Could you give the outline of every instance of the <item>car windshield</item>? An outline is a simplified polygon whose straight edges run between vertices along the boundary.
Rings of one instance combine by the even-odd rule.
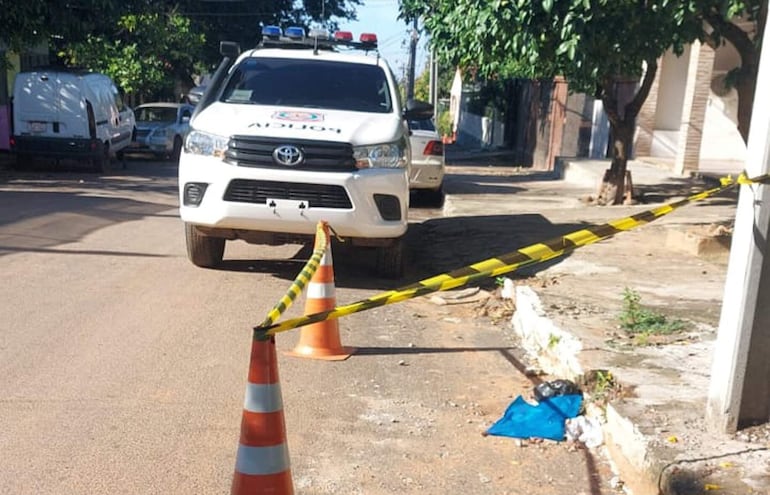
[[[140,107],[136,109],[136,120],[143,122],[172,122],[176,121],[177,113],[177,109],[172,107]]]
[[[240,63],[233,72],[222,94],[221,101],[229,103],[290,106],[381,113],[391,113],[393,106],[387,78],[383,69],[375,65],[335,62],[331,61],[272,58],[249,58]]]

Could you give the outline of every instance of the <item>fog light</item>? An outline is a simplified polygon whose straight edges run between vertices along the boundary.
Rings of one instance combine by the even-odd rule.
[[[200,204],[203,198],[208,185],[207,183],[187,183],[185,186],[183,196],[183,204],[186,206],[191,206],[195,207]]]
[[[382,218],[387,221],[397,221],[401,219],[401,209],[399,200],[397,196],[380,194],[374,194],[374,200]]]

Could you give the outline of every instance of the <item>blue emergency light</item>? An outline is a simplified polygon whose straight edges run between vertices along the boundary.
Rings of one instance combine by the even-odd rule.
[[[286,28],[285,32],[285,36],[292,39],[303,39],[305,36],[305,30],[301,27],[294,26]]]
[[[279,38],[282,34],[282,29],[278,26],[273,25],[269,25],[262,28],[262,35],[273,38]]]

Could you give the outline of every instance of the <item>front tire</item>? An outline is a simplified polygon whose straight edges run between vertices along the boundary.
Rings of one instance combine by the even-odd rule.
[[[445,193],[443,189],[443,186],[439,186],[437,189],[426,191],[430,205],[434,207],[443,207],[445,199]]]
[[[101,173],[105,172],[110,160],[110,155],[109,146],[105,144],[100,155],[96,157],[91,160],[91,165],[93,172],[97,173]]]
[[[404,268],[404,243],[402,238],[394,240],[392,244],[385,246],[377,247],[376,262],[376,271],[378,276],[389,279],[398,279],[403,276]]]
[[[225,239],[221,238],[206,236],[200,233],[194,225],[185,222],[185,233],[187,252],[189,260],[196,266],[206,268],[213,268],[222,263],[225,245]]]

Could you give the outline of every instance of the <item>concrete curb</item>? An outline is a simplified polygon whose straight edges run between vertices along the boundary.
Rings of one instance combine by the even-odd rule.
[[[705,493],[704,489],[713,494],[765,493],[770,481],[770,452],[767,447],[758,447],[724,436],[712,435],[696,426],[689,445],[680,445],[674,433],[679,434],[675,425],[670,430],[660,428],[648,414],[650,409],[644,402],[644,396],[654,390],[670,395],[671,408],[665,413],[677,416],[676,422],[697,423],[705,408],[698,397],[690,397],[691,390],[679,391],[664,380],[659,381],[642,369],[640,377],[647,382],[636,399],[611,400],[602,407],[589,401],[587,414],[599,420],[602,425],[605,446],[621,477],[623,486],[633,495],[693,495]],[[518,284],[515,288],[516,310],[511,319],[513,330],[529,356],[545,374],[582,383],[586,377],[598,370],[605,371],[612,367],[612,373],[617,382],[624,383],[624,373],[634,373],[635,369],[610,366],[611,361],[595,342],[584,341],[581,337],[556,325],[548,316],[539,297],[531,287]],[[719,469],[719,461],[740,464],[740,469]],[[697,351],[702,353],[707,346],[700,344]],[[689,384],[689,388],[701,388],[702,384]],[[660,439],[670,435],[672,444]],[[590,395],[591,391],[584,388],[584,394]]]

